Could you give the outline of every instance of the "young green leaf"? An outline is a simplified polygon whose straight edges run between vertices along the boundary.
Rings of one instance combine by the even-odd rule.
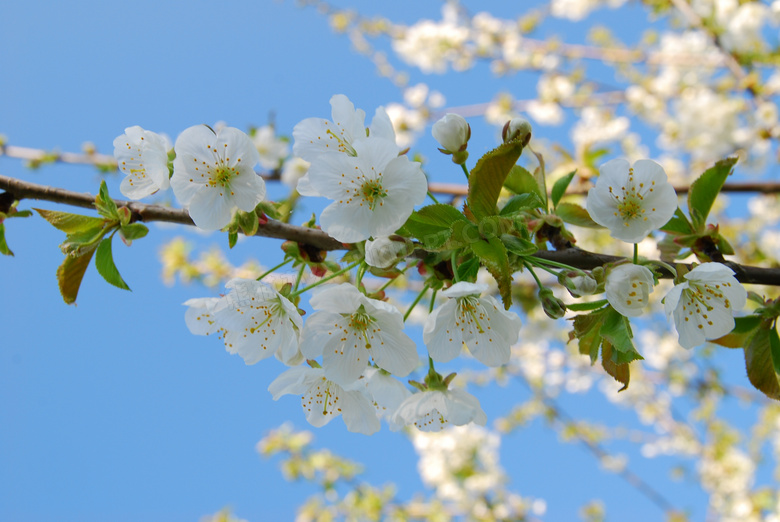
[[[602,343],[602,366],[607,373],[624,386],[617,391],[621,392],[628,388],[630,380],[630,369],[628,363],[620,363],[616,362],[616,355],[618,351],[614,349],[610,343],[605,339]]]
[[[138,223],[133,223],[120,227],[120,233],[126,241],[131,241],[145,237],[148,233],[149,229],[144,224]]]
[[[558,204],[554,212],[566,223],[577,226],[592,228],[604,228],[593,220],[586,209],[577,204],[566,202]]]
[[[577,338],[578,340],[579,353],[590,357],[592,366],[598,360],[599,350],[603,339],[600,335],[599,331],[603,316],[606,310],[599,310],[588,314],[582,314],[575,317],[573,323],[573,330],[569,335],[570,339]]]
[[[747,373],[750,383],[768,397],[780,401],[780,373],[779,369],[780,355],[780,341],[776,330],[771,327],[771,321],[766,321],[755,333],[744,350]]]
[[[675,235],[689,235],[695,232],[695,231],[688,219],[679,207],[675,211],[674,216],[659,230]]]
[[[491,237],[485,240],[479,240],[470,244],[472,252],[479,258],[482,263],[496,280],[498,287],[505,309],[509,309],[511,305],[511,288],[512,276],[509,265],[507,252],[502,242],[496,237]]]
[[[60,292],[66,304],[71,304],[75,302],[85,272],[91,260],[96,248],[91,248],[79,255],[66,255],[62,264],[58,267],[57,276]]]
[[[524,168],[516,164],[511,170],[504,183],[505,187],[516,194],[523,194],[532,193],[537,195],[541,203],[541,207],[546,209],[547,205],[547,196],[543,187],[539,185],[536,178]]]
[[[576,173],[576,170],[557,180],[553,186],[551,193],[551,199],[553,208],[556,208],[560,200],[564,196],[565,192]]]
[[[585,302],[566,304],[568,310],[575,311],[586,311],[595,310],[600,308],[609,302],[605,299],[600,300],[589,302]]]
[[[120,217],[115,202],[110,198],[105,180],[101,181],[99,194],[96,196],[95,205],[96,209],[100,215],[104,216],[106,219],[119,221]]]
[[[469,193],[467,198],[469,209],[478,220],[484,217],[498,214],[496,202],[507,177],[519,158],[523,150],[523,145],[519,140],[503,144],[483,156],[479,160],[469,176]]]
[[[101,241],[96,250],[95,263],[98,273],[110,284],[122,289],[131,290],[122,278],[113,260],[112,249],[112,237],[108,237]]]
[[[35,208],[35,211],[56,228],[68,234],[81,232],[101,226],[105,219],[63,212],[40,209]]]
[[[617,364],[626,364],[638,359],[644,359],[636,350],[632,341],[632,335],[628,319],[610,307],[605,314],[599,333],[613,347],[615,351],[612,355],[612,360]]]
[[[508,234],[503,234],[501,239],[507,251],[514,254],[522,257],[531,255],[538,251],[538,247],[531,241]]]
[[[715,165],[704,172],[691,186],[688,195],[688,202],[689,212],[693,221],[696,231],[702,231],[709,213],[716,198],[727,178],[731,173],[738,158],[734,157],[718,161]]]
[[[524,210],[534,209],[543,207],[543,205],[537,194],[531,192],[517,195],[512,197],[507,204],[503,207],[499,213],[500,216],[510,216]]]
[[[3,222],[0,222],[0,254],[11,256],[14,256],[13,252],[10,249],[7,244],[5,237],[5,227]]]

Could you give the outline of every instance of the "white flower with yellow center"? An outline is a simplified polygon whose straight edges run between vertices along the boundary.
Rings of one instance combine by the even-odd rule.
[[[266,191],[263,179],[255,173],[254,167],[260,161],[257,150],[248,136],[237,128],[225,127],[216,133],[204,125],[197,125],[184,130],[176,141],[175,148],[176,155],[171,185],[178,200],[187,208],[192,219],[199,228],[210,230],[222,228],[230,222],[233,211],[237,208],[246,212],[252,211],[264,199]]]
[[[654,280],[652,272],[646,267],[627,263],[615,267],[607,271],[605,289],[606,297],[611,306],[622,315],[628,317],[637,317],[644,314],[649,301],[649,294],[654,290]]]
[[[267,125],[257,129],[252,137],[252,140],[259,153],[259,161],[261,166],[266,169],[276,169],[287,156],[289,152],[289,147],[287,142],[276,137],[274,126]]]
[[[307,118],[296,125],[293,131],[294,142],[293,151],[294,155],[313,163],[321,154],[335,152],[355,156],[357,152],[353,145],[355,141],[369,137],[377,137],[386,139],[395,144],[395,134],[391,121],[383,107],[377,108],[370,127],[366,129],[365,122],[365,112],[360,109],[356,109],[350,100],[343,94],[333,95],[330,101],[332,109],[332,121],[321,118]]]
[[[126,176],[120,186],[121,193],[129,199],[136,200],[146,197],[160,190],[167,190],[169,186],[168,151],[170,147],[165,138],[153,132],[145,130],[139,126],[133,126],[125,129],[125,133],[117,137],[114,141],[114,154],[119,170]]]
[[[586,205],[590,216],[597,223],[609,229],[612,237],[631,243],[639,243],[653,230],[661,227],[669,221],[677,208],[677,198],[673,187],[668,183],[666,173],[659,164],[651,160],[637,160],[633,166],[625,159],[613,159],[600,167],[600,174],[595,186],[589,190]]]
[[[447,362],[460,355],[464,343],[472,354],[480,362],[489,366],[499,366],[509,361],[511,351],[510,346],[517,341],[521,325],[520,319],[515,313],[507,311],[490,295],[479,297],[488,289],[487,285],[459,282],[441,293],[451,299],[433,312],[426,321],[423,333],[423,338],[430,356],[434,361]]]
[[[458,426],[473,423],[484,426],[488,420],[476,397],[461,389],[430,389],[409,396],[398,408],[392,418],[393,422],[405,425],[413,424],[422,431],[439,431],[450,425]]]
[[[403,331],[403,321],[401,313],[393,306],[382,301],[368,298],[352,285],[345,283],[316,290],[309,303],[316,311],[305,322],[301,342],[301,351],[308,360],[322,356],[322,364],[326,377],[342,386],[349,386],[360,378],[371,359],[381,368],[399,377],[407,376],[417,365],[419,361],[415,343]]]
[[[192,334],[197,335],[210,335],[221,330],[215,318],[215,313],[225,306],[222,299],[218,297],[209,297],[205,298],[196,298],[190,299],[182,304],[189,307],[185,314],[185,323]]]
[[[275,401],[286,394],[301,395],[301,403],[308,422],[316,427],[322,427],[336,417],[341,415],[349,431],[371,435],[380,429],[380,423],[376,411],[370,400],[362,390],[350,388],[346,389],[334,382],[327,379],[322,368],[313,368],[302,365],[287,370],[274,380],[268,389]],[[361,388],[364,383],[358,383]]]
[[[313,163],[307,175],[310,187],[317,194],[334,200],[320,215],[321,228],[340,242],[352,243],[375,237],[390,235],[403,225],[415,207],[424,201],[427,193],[427,180],[418,163],[410,161],[406,156],[398,156],[396,146],[388,140],[367,138],[353,143],[358,156],[349,156],[345,154],[325,154]]]
[[[747,293],[743,286],[737,281],[732,270],[723,264],[711,262],[699,265],[685,275],[685,281],[673,287],[664,298],[664,306],[669,322],[673,321],[678,333],[680,345],[686,348],[692,348],[712,339],[716,339],[729,333],[735,327],[734,314],[745,306]]]
[[[273,355],[286,365],[297,365],[303,360],[299,350],[299,340],[303,322],[295,306],[286,298],[264,283],[258,281],[245,279],[234,279],[227,282],[225,287],[231,290],[222,298],[218,309],[211,316],[223,333],[225,347],[229,353],[238,353],[248,366]]]

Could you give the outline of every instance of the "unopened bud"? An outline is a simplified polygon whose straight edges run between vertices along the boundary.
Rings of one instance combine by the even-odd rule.
[[[373,267],[383,269],[392,267],[401,258],[411,252],[411,245],[407,245],[407,240],[399,236],[386,236],[366,241],[365,248],[365,260],[367,264]]]
[[[568,272],[561,272],[558,279],[561,284],[566,288],[573,297],[578,298],[587,295],[593,294],[596,290],[598,284],[595,278],[585,272],[577,272],[572,271]]]
[[[552,319],[558,319],[563,317],[566,312],[566,306],[562,301],[553,295],[552,291],[548,288],[541,288],[538,295],[541,301],[544,312]]]
[[[463,117],[457,114],[449,113],[439,120],[433,125],[432,132],[433,136],[442,147],[438,149],[443,153],[452,155],[452,161],[457,164],[464,164],[468,157],[467,146],[471,132],[470,126]]]
[[[503,129],[502,134],[503,141],[506,143],[517,140],[524,146],[527,145],[531,138],[532,128],[529,122],[523,118],[516,117],[506,123]]]

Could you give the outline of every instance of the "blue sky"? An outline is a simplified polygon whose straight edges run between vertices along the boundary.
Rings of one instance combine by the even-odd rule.
[[[0,505],[0,519],[17,521],[194,520],[228,505],[248,521],[287,520],[312,488],[285,482],[275,463],[260,459],[254,444],[269,430],[290,419],[297,428],[309,428],[294,397],[273,402],[265,389],[283,368],[273,360],[247,368],[238,357],[227,355],[216,339],[191,336],[184,325],[182,301],[214,293],[198,285],[166,287],[161,281],[157,251],[169,238],[184,234],[204,247],[227,244],[225,236],[199,237],[190,230],[152,227],[152,233],[129,248],[116,244],[114,258],[133,293],[108,286],[92,268],[87,272],[76,307],[62,304],[55,277],[63,234],[37,218],[8,221],[7,239],[17,257],[0,259]],[[348,39],[332,35],[323,16],[294,6],[293,2],[267,2],[37,1],[8,3],[0,20],[0,130],[12,145],[78,151],[84,141],[93,141],[101,152],[112,153],[112,140],[131,124],[173,136],[190,125],[223,121],[240,128],[264,124],[272,112],[279,132],[290,134],[294,125],[305,117],[330,115],[329,97],[343,92],[370,115],[376,106],[401,99],[396,87],[376,75],[372,63],[350,51]],[[503,455],[515,491],[548,500],[548,520],[572,520],[578,506],[595,497],[605,498],[616,521],[632,511],[632,520],[658,520],[661,513],[621,481],[599,469],[593,458],[577,446],[560,444],[538,423],[504,440]],[[422,486],[413,471],[418,461],[406,437],[385,430],[371,437],[348,433],[340,420],[314,432],[317,446],[327,446],[367,466],[367,479],[378,485],[393,480],[405,499]],[[95,194],[100,177],[88,167],[57,165],[30,172],[17,160],[0,157],[0,174]],[[487,68],[478,68],[439,87],[453,105],[487,101],[473,96]],[[439,2],[384,2],[381,12],[398,21],[439,17]],[[681,507],[703,507],[702,493],[670,484],[659,460],[644,468]],[[253,256],[270,265],[280,258],[274,241],[246,240],[226,255],[235,266]],[[444,158],[434,157],[434,143],[428,137],[418,143],[437,179],[461,181],[461,174]],[[479,394],[491,421],[506,410],[505,395],[528,393],[519,387]],[[536,91],[526,75],[518,75],[505,81],[518,99]],[[493,147],[495,134],[483,129],[471,154]],[[498,12],[510,15],[520,2],[496,2]],[[587,406],[584,398],[565,403],[573,412]],[[58,208],[55,204],[25,202],[20,207]],[[118,177],[108,181],[112,194],[118,196]],[[589,492],[578,490],[582,483],[595,483]]]

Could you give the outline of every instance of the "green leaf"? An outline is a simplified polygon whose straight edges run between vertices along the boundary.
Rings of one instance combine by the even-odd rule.
[[[529,172],[524,168],[516,164],[511,170],[504,183],[504,186],[516,194],[520,194],[533,193],[537,195],[542,204],[541,207],[546,209],[547,205],[547,196],[544,187],[540,186],[533,174]]]
[[[239,226],[244,234],[247,236],[254,236],[259,226],[259,222],[257,214],[253,211],[247,212],[239,211],[236,218]]]
[[[576,170],[557,180],[553,186],[551,193],[551,199],[553,208],[556,208],[560,200],[564,196],[565,192],[576,173]]]
[[[112,249],[112,236],[102,240],[98,246],[96,252],[95,263],[98,273],[110,284],[122,289],[131,290],[122,278],[113,260]]]
[[[5,237],[5,227],[3,222],[0,222],[0,254],[11,256],[14,256],[13,252],[10,249],[7,244]]]
[[[678,206],[673,216],[660,230],[675,235],[689,235],[695,232],[695,231],[688,219]]]
[[[66,255],[64,260],[57,270],[57,276],[60,292],[66,304],[71,304],[75,302],[83,277],[95,251],[95,248],[91,248],[79,255]]]
[[[459,276],[461,280],[466,281],[472,282],[476,280],[480,266],[479,259],[475,257],[472,257],[462,263],[458,266],[458,270]]]
[[[133,223],[120,227],[120,232],[126,241],[131,241],[145,237],[148,233],[149,229],[144,224],[138,223]]]
[[[500,216],[511,216],[523,210],[540,208],[544,206],[536,193],[524,193],[512,197],[507,204],[503,207],[499,213]]]
[[[105,219],[93,217],[57,211],[53,211],[41,209],[33,209],[38,213],[53,226],[67,234],[71,234],[93,229],[98,226],[102,227]]]
[[[618,353],[607,340],[604,340],[602,344],[602,366],[607,373],[617,381],[623,384],[623,387],[618,390],[620,392],[625,390],[628,388],[630,380],[630,371],[629,364],[616,362],[614,355]]]
[[[469,221],[457,221],[452,224],[450,229],[447,234],[449,238],[437,246],[446,249],[455,249],[470,245],[481,240],[481,235],[478,226]]]
[[[734,157],[718,161],[715,165],[704,172],[691,186],[688,195],[688,208],[696,230],[701,231],[716,198],[727,178],[731,173],[738,158]]]
[[[778,362],[780,362],[780,341],[776,330],[771,328],[771,321],[765,321],[761,328],[757,329],[744,351],[748,378],[755,387],[769,397],[776,400],[780,400],[780,376],[778,370]]]
[[[572,225],[591,228],[605,228],[593,221],[586,209],[574,203],[565,202],[557,205],[555,212],[564,222]]]
[[[104,220],[98,220],[98,222],[93,224],[91,228],[68,234],[64,242],[60,245],[60,249],[67,255],[74,254],[81,254],[82,252],[96,248],[98,243],[111,228],[103,228],[106,223]]]
[[[20,211],[13,212],[13,211],[5,216],[6,219],[11,218],[25,218],[33,215],[31,210],[22,210]]]
[[[566,305],[568,310],[575,311],[588,311],[598,309],[605,305],[608,301],[604,299],[590,302],[584,302],[568,304]]]
[[[507,251],[519,256],[528,256],[533,254],[538,251],[537,245],[531,241],[508,234],[503,234],[501,239]]]
[[[471,249],[496,280],[498,287],[505,309],[509,309],[511,305],[511,288],[512,276],[509,265],[507,252],[502,242],[496,237],[491,237],[486,239],[477,241],[470,244]]]
[[[404,225],[405,229],[424,244],[425,247],[434,249],[443,245],[451,237],[453,224],[459,222],[470,223],[466,217],[459,211],[450,205],[440,204],[434,204],[422,208],[412,214]]]
[[[96,197],[95,206],[99,214],[110,220],[115,220],[119,221],[120,217],[115,202],[110,198],[105,180],[101,181],[99,194]]]
[[[484,217],[497,214],[496,202],[507,177],[519,158],[523,150],[523,145],[518,140],[503,144],[481,157],[469,175],[469,193],[467,198],[469,209],[478,220]]]
[[[230,230],[228,234],[229,242],[229,248],[231,249],[236,245],[238,237],[238,233],[237,230]]]
[[[569,334],[570,340],[576,337],[579,343],[579,353],[590,356],[591,364],[595,364],[599,354],[599,349],[603,339],[599,333],[601,323],[606,310],[600,310],[592,313],[578,315],[574,318],[573,325],[573,331]]]
[[[748,316],[740,317],[735,318],[735,327],[730,333],[720,338],[711,340],[714,343],[729,348],[741,348],[745,347],[762,323],[762,318],[757,315],[752,315]]]
[[[643,358],[636,350],[632,341],[632,335],[628,319],[622,315],[613,308],[609,307],[606,312],[599,332],[602,337],[611,344],[614,349],[612,356],[612,360],[617,364],[625,364],[635,360]]]

